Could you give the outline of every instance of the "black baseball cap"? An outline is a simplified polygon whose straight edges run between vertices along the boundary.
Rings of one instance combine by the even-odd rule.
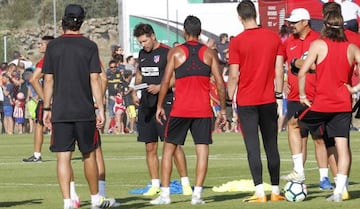
[[[85,12],[82,6],[77,4],[70,4],[66,6],[65,11],[64,17],[67,18],[71,18],[75,20],[75,21],[79,20],[83,20],[85,17]]]

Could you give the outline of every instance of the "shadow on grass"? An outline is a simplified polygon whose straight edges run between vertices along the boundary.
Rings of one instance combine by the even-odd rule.
[[[151,199],[144,197],[145,198],[136,196],[132,197],[122,198],[116,198],[116,201],[120,203],[121,204],[119,208],[124,209],[143,208],[147,206],[151,206],[149,203],[149,202]],[[90,207],[91,205],[90,201],[85,201],[81,203],[82,208],[83,206]],[[143,202],[129,203],[133,201],[141,201]]]
[[[333,190],[320,190],[319,188],[319,184],[307,184],[308,191],[308,195],[306,199],[307,200],[309,200],[314,199],[319,197],[323,197],[324,199],[330,196],[333,192]],[[359,199],[360,197],[360,190],[352,190],[351,187],[359,184],[359,182],[349,182],[349,187],[350,201],[352,200]],[[335,184],[334,187],[335,189]],[[310,192],[309,190],[310,188]]]
[[[6,202],[0,202],[0,208],[4,208],[20,206],[27,205],[35,205],[42,204],[42,200],[44,199],[34,199],[30,200],[16,201],[18,202],[14,201]]]
[[[359,199],[360,197],[360,190],[355,190],[357,191],[351,191],[349,192],[350,196],[350,200]]]
[[[205,202],[219,202],[233,200],[242,200],[253,195],[253,193],[248,193],[240,192],[242,193],[237,192],[235,193],[230,193],[232,194],[226,193],[219,193],[213,196],[209,196],[204,198]]]
[[[136,196],[138,197],[131,197],[120,199],[117,200],[121,202],[119,203],[122,203],[120,207],[122,209],[126,209],[154,207],[154,206],[149,203],[151,200],[155,198],[156,197],[149,198],[151,197],[142,197]],[[249,194],[246,194],[234,193],[232,194],[222,194],[211,196],[204,197],[204,201],[207,203],[216,202],[229,201],[227,200],[240,199],[249,196]],[[191,197],[190,195],[189,197],[181,200],[173,200],[176,198],[172,198],[172,200],[171,204],[184,203],[190,203]],[[137,202],[132,202],[135,201]]]

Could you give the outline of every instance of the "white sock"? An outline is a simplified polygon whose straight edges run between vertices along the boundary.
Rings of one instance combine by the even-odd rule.
[[[272,185],[272,193],[275,194],[280,194],[280,190],[279,185]]]
[[[71,199],[77,199],[78,197],[78,196],[75,189],[75,183],[76,182],[72,181],[70,183],[70,195]]]
[[[201,197],[202,189],[204,188],[197,186],[194,187],[193,195],[199,197]]]
[[[297,173],[302,174],[304,174],[303,158],[303,154],[301,153],[293,155],[292,156],[292,157],[294,165],[294,169]]]
[[[265,193],[264,189],[263,184],[259,184],[255,186],[255,195],[259,197],[266,195],[265,194]]]
[[[64,207],[70,207],[72,203],[71,200],[72,199],[64,199]]]
[[[106,182],[103,180],[99,180],[98,183],[99,194],[104,197],[106,197]]]
[[[185,176],[187,177],[181,177],[181,184],[184,185],[190,185],[189,177]]]
[[[161,187],[161,196],[164,197],[169,197],[170,195],[170,187]]]
[[[348,190],[349,183],[349,179],[348,176],[343,190],[344,192]],[[337,184],[337,178],[335,175],[334,180],[336,186]]]
[[[152,186],[153,187],[160,188],[160,179],[153,179],[151,180]]]
[[[34,152],[34,157],[36,158],[40,158],[41,157],[41,153],[39,152]]]
[[[328,168],[319,168],[320,180],[321,181],[326,177],[328,177]]]
[[[347,179],[347,175],[339,174],[337,174],[337,179],[336,186],[334,192],[334,194],[338,194],[340,193],[341,195],[345,187]]]
[[[98,193],[95,195],[91,195],[91,204],[93,205],[97,205],[100,201],[100,194]]]

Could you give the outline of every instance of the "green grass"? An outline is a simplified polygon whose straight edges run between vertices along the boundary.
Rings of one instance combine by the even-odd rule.
[[[206,178],[203,196],[207,204],[196,206],[190,205],[190,196],[172,195],[172,204],[167,206],[149,206],[150,197],[129,194],[130,190],[144,187],[149,180],[145,161],[144,144],[136,142],[135,135],[118,136],[102,135],[104,153],[106,162],[107,180],[107,193],[122,203],[121,208],[127,209],[134,208],[196,208],[219,209],[248,208],[255,209],[266,208],[270,209],[287,208],[295,209],[302,208],[347,208],[359,208],[360,188],[359,182],[360,176],[360,140],[360,133],[352,132],[352,139],[351,143],[353,154],[353,162],[350,189],[351,200],[340,203],[330,203],[325,201],[325,197],[329,195],[330,191],[320,191],[318,187],[319,175],[314,155],[313,144],[310,139],[308,143],[308,160],[305,167],[306,171],[309,194],[305,201],[299,203],[281,202],[269,202],[265,204],[255,204],[243,203],[242,199],[252,194],[248,192],[239,192],[217,193],[210,190],[214,186],[218,186],[230,181],[244,179],[251,179],[246,157],[246,153],[241,135],[232,133],[220,134],[214,134],[214,143],[210,148],[210,156],[208,173]],[[0,208],[33,209],[61,209],[63,204],[62,199],[55,172],[56,161],[55,154],[49,152],[49,136],[47,136],[43,147],[43,157],[44,163],[32,164],[21,163],[21,159],[32,154],[33,140],[31,135],[0,135]],[[73,165],[76,179],[77,193],[81,196],[82,208],[90,208],[88,188],[84,177],[80,152],[76,151],[73,156]],[[279,143],[281,158],[281,175],[286,174],[291,170],[292,164],[286,135],[284,131],[279,138]],[[189,176],[192,184],[194,183],[195,155],[194,146],[190,135],[184,147],[187,157]],[[266,161],[263,153],[264,181],[269,184],[269,179],[266,167]],[[180,179],[175,168],[171,179]],[[281,182],[281,187],[285,186],[285,182]]]

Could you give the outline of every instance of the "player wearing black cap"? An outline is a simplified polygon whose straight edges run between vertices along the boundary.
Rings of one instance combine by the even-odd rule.
[[[70,198],[71,155],[75,148],[75,141],[78,146],[82,154],[83,158],[85,174],[90,189],[92,209],[107,208],[118,206],[114,199],[100,196],[98,192],[98,173],[95,150],[99,144],[97,136],[98,132],[95,128],[101,128],[104,123],[104,107],[102,101],[101,81],[100,77],[101,69],[97,45],[80,34],[80,29],[85,17],[85,10],[79,5],[71,4],[66,7],[62,23],[64,34],[51,42],[47,47],[43,68],[44,78],[44,122],[52,131],[50,150],[57,153],[57,173],[59,182],[64,200],[64,209],[73,209]],[[97,116],[95,115],[93,98],[94,98],[99,112]],[[52,108],[50,105],[52,99]]]

